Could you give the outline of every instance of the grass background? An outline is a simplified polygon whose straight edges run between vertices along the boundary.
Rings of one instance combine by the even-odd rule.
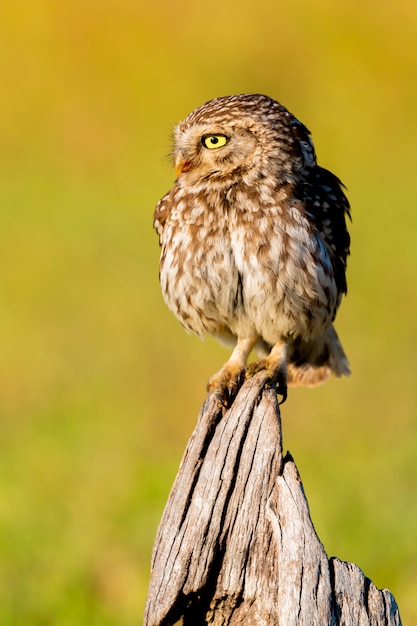
[[[354,370],[349,380],[333,380],[318,390],[293,390],[283,409],[284,446],[292,452],[300,469],[316,529],[329,554],[357,563],[378,587],[388,587],[395,594],[405,624],[417,626],[417,391],[416,376],[417,308],[417,150],[417,5],[411,0],[257,0],[184,0],[180,4],[167,0],[5,1],[0,11],[1,98],[0,103],[0,625],[11,626],[129,626],[141,623],[146,593],[152,543],[167,495],[205,394],[205,382],[228,356],[220,345],[188,336],[162,303],[157,277],[159,249],[152,227],[153,207],[175,178],[164,156],[169,152],[171,127],[195,107],[217,95],[263,91],[281,101],[311,129],[321,164],[335,171],[348,186],[353,216],[348,295],[339,314],[337,326]]]

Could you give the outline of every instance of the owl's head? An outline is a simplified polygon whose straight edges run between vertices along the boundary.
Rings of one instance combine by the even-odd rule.
[[[245,94],[217,98],[206,103],[193,111],[175,128],[174,135],[175,144],[173,154],[176,171],[189,185],[207,181],[225,184],[235,181],[237,176],[245,182],[253,184],[257,179],[273,176],[279,182],[295,180],[303,170],[315,165],[314,149],[307,129],[286,109],[277,102],[264,95]]]

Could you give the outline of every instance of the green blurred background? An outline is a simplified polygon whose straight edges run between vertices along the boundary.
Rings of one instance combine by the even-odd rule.
[[[175,180],[168,159],[172,126],[194,108],[214,96],[245,92],[264,92],[281,101],[312,130],[320,163],[336,172],[347,185],[353,216],[348,295],[336,323],[353,369],[349,380],[333,380],[318,390],[293,390],[283,409],[284,445],[294,456],[302,476],[316,529],[329,554],[357,563],[378,587],[387,587],[395,594],[405,624],[417,625],[417,385],[416,381],[417,305],[417,4],[412,0],[256,0],[183,0],[180,4],[169,0],[25,0],[2,3],[0,21],[1,96],[0,101],[0,342],[0,625],[11,626],[132,626],[142,622],[153,539],[177,467],[205,395],[205,382],[228,356],[211,338],[204,343],[186,334],[164,305],[158,287],[158,240],[152,229],[153,206]]]

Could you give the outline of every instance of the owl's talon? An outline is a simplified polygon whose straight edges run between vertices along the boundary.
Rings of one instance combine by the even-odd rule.
[[[279,401],[279,404],[283,404],[287,398],[287,382],[285,369],[281,366],[272,368],[268,358],[264,358],[249,364],[245,371],[245,378],[247,379],[252,377],[257,373],[261,371],[265,371],[264,387],[274,387],[278,396],[282,396],[282,400]]]
[[[277,401],[280,406],[286,401],[287,397],[287,388],[286,377],[280,372],[276,375],[271,375],[266,371],[266,377],[265,381],[264,386],[268,388],[273,387],[277,395],[282,397],[282,399]]]
[[[217,404],[218,408],[227,409],[231,407],[232,401],[228,392],[223,390],[218,390],[220,391],[214,391],[217,402]]]
[[[207,385],[207,391],[215,393],[219,405],[225,408],[229,408],[232,404],[236,396],[243,381],[243,371],[224,368],[219,372],[211,377]]]
[[[275,381],[271,384],[272,383],[267,383],[267,386],[271,386],[275,385],[275,388],[277,396],[281,396],[283,398],[277,402],[279,405],[283,405],[287,398],[287,387],[286,380],[277,380],[279,381]]]

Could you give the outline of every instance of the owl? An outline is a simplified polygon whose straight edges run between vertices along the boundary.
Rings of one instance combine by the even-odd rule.
[[[346,224],[350,206],[337,176],[317,164],[314,147],[308,129],[279,103],[265,95],[245,94],[215,98],[196,109],[175,127],[173,157],[177,178],[172,188],[157,204],[153,223],[161,241],[160,280],[164,301],[185,328],[201,337],[210,334],[233,348],[230,358],[208,382],[208,390],[216,393],[226,404],[231,403],[244,379],[262,371],[265,383],[275,387],[284,402],[288,386],[317,386],[331,375],[350,375],[349,364],[333,324],[341,300],[347,289],[345,272],[350,240]],[[253,349],[258,360],[246,363]]]

